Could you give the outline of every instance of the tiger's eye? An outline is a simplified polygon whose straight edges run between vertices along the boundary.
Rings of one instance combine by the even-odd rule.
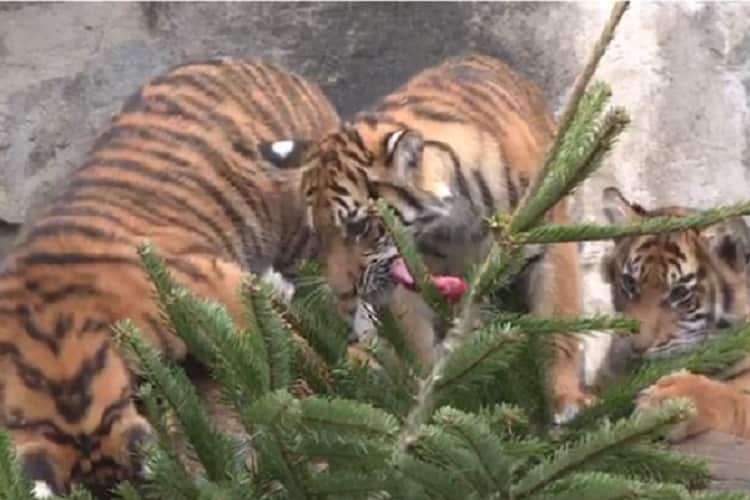
[[[351,220],[346,223],[346,229],[348,236],[354,237],[363,235],[367,228],[367,218],[363,218],[358,220]]]
[[[637,284],[635,280],[632,275],[625,273],[621,275],[620,280],[621,286],[623,290],[626,294],[631,296],[635,294],[637,290]]]
[[[687,298],[690,294],[690,290],[686,286],[682,285],[677,285],[672,288],[669,295],[669,301],[675,303],[681,301]]]

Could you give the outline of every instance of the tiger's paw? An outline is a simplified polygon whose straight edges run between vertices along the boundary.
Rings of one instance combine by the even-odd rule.
[[[737,399],[733,389],[720,382],[713,380],[701,375],[692,374],[686,370],[680,370],[659,379],[652,385],[641,391],[636,400],[636,412],[640,412],[658,407],[668,399],[677,398],[684,398],[690,400],[696,410],[693,416],[673,426],[666,435],[668,441],[677,442],[713,429],[733,433],[732,429],[728,419],[733,415],[733,409],[737,403]]]
[[[51,498],[55,496],[54,492],[51,486],[47,482],[43,481],[34,481],[32,491],[32,496],[37,499],[47,499]]]
[[[577,388],[572,390],[557,390],[554,402],[555,406],[554,421],[555,425],[562,425],[570,421],[583,409],[591,405],[596,401],[595,397],[584,392]]]

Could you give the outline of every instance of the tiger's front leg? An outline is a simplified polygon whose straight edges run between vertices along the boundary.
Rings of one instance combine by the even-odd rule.
[[[695,409],[694,415],[688,419],[675,425],[666,436],[669,441],[676,442],[713,430],[735,435],[745,438],[750,438],[750,395],[746,394],[726,383],[710,379],[704,376],[690,373],[684,369],[663,377],[640,393],[636,402],[636,411],[641,411],[656,407],[666,400],[673,398],[685,398],[691,401]]]
[[[531,271],[529,287],[530,296],[529,300],[531,313],[543,316],[573,316],[580,315],[582,310],[582,281],[578,261],[578,251],[575,243],[561,243],[548,246],[544,259]],[[591,403],[592,398],[582,390],[582,356],[580,339],[571,335],[559,334],[553,336],[554,359],[549,373],[554,409],[554,420],[558,425],[570,420],[584,407]]]

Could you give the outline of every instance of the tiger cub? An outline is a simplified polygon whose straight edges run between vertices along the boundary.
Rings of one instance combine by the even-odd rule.
[[[749,274],[750,248],[750,230],[742,218],[736,218],[702,229],[690,229],[666,234],[625,237],[615,240],[613,248],[603,261],[604,278],[610,283],[614,309],[641,321],[639,330],[626,339],[633,357],[653,358],[667,356],[686,351],[725,328],[748,319],[750,312]],[[637,401],[637,409],[649,408],[670,397],[687,397],[695,404],[697,412],[695,417],[675,427],[668,437],[674,442],[712,429],[750,438],[750,357],[714,379],[682,371],[665,376],[643,391]],[[650,210],[627,200],[616,188],[610,187],[603,192],[604,213],[611,223],[621,223],[665,215],[684,216],[694,212],[690,208],[666,207]]]
[[[305,219],[304,201],[299,194],[299,172],[279,168],[265,159],[284,151],[284,143],[267,146],[281,138],[316,138],[339,127],[334,107],[315,85],[267,61],[222,58],[176,67],[145,84],[121,109],[57,198],[27,227],[0,267],[0,411],[0,422],[10,434],[24,474],[34,483],[38,498],[66,492],[72,483],[116,480],[136,474],[140,465],[133,453],[137,444],[150,436],[150,427],[133,404],[134,377],[115,345],[110,328],[115,321],[129,318],[171,359],[185,358],[186,347],[163,323],[152,299],[152,288],[141,268],[135,247],[145,239],[150,240],[177,279],[201,295],[224,302],[238,322],[241,317],[238,295],[242,274],[249,271],[261,276],[289,276],[297,259],[313,255],[318,244]]]
[[[397,252],[374,213],[372,201],[382,198],[388,200],[405,226],[412,232],[432,273],[458,276],[486,255],[491,243],[485,218],[498,212],[512,212],[519,204],[543,162],[554,133],[554,121],[538,88],[494,58],[479,55],[452,58],[437,66],[425,70],[333,134],[314,144],[296,143],[294,149],[302,160],[304,173],[303,186],[311,220],[319,232],[328,264],[328,277],[346,314],[353,314],[361,300],[376,304],[390,302],[406,323],[414,347],[424,362],[430,364],[441,333],[435,329],[434,315],[416,295],[397,285],[393,267],[401,263]],[[551,245],[532,259],[524,278],[528,305],[534,313],[573,316],[581,311],[581,281],[576,244]],[[570,417],[588,400],[580,388],[578,341],[560,336],[556,338],[557,354],[551,376],[558,422]],[[559,223],[567,220],[565,200],[551,211],[550,219]]]

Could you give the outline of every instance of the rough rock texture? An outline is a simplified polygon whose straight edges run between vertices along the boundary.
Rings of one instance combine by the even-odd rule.
[[[51,195],[84,154],[108,119],[144,80],[178,63],[224,54],[267,56],[321,83],[345,116],[361,109],[418,70],[451,55],[473,50],[500,56],[542,86],[557,111],[610,9],[602,3],[225,3],[0,4],[0,194],[0,220],[20,223]],[[598,75],[614,85],[614,101],[627,107],[634,121],[601,173],[580,189],[574,209],[576,218],[598,218],[601,188],[613,183],[644,204],[687,203],[702,206],[749,197],[748,102],[750,98],[750,7],[737,3],[705,4],[683,3],[635,4],[627,14]],[[586,271],[586,302],[589,310],[608,310],[609,297],[596,269],[604,245],[585,245],[582,264]],[[0,230],[0,249],[11,239],[7,230]],[[586,357],[591,367],[598,359],[595,350]]]

